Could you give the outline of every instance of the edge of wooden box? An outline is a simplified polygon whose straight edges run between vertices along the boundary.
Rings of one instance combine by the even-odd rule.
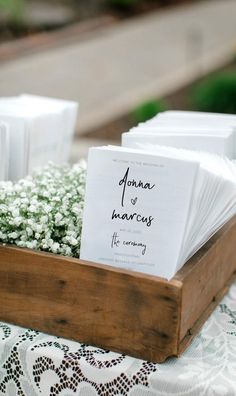
[[[182,282],[181,316],[179,332],[178,355],[182,353],[190,343],[210,315],[218,305],[220,301],[227,292],[230,286],[235,279],[236,275],[236,215],[210,239],[184,266],[176,275],[174,279]]]
[[[0,280],[1,284],[0,295],[0,320],[26,327],[30,327],[44,332],[79,341],[151,361],[163,361],[168,356],[177,354],[180,311],[180,305],[182,283],[176,280],[169,282],[164,279],[132,271],[114,268],[106,265],[91,263],[76,259],[9,246],[0,246]]]
[[[183,352],[228,289],[230,281],[236,269],[235,249],[236,231],[236,217],[229,222],[196,254],[185,265],[170,282],[165,279],[140,273],[57,255],[9,246],[0,246],[0,320],[35,329],[62,337],[74,339],[86,343],[147,360],[160,362],[171,356],[176,356]]]

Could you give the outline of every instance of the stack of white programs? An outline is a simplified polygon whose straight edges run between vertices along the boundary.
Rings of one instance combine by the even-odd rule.
[[[109,146],[89,149],[88,170],[81,247],[81,258],[87,260],[155,275],[170,279],[197,250],[226,222],[236,213],[236,166],[232,160],[213,154],[151,145],[143,147],[143,150]]]
[[[122,135],[122,145],[128,147],[138,147],[140,143],[149,143],[188,149],[193,150],[197,150],[215,153],[230,158],[236,158],[236,116],[194,112],[170,111],[161,113],[157,116],[145,123],[141,123],[136,127],[131,129],[129,132]]]
[[[78,107],[78,103],[73,101],[63,100],[59,99],[55,99],[26,94],[20,95],[20,100],[27,105],[29,103],[33,103],[39,106],[44,106],[53,110],[59,114],[61,119],[62,137],[61,145],[60,150],[60,154],[59,154],[61,162],[66,162],[69,160],[71,148],[73,140],[74,131],[75,131],[77,117]]]
[[[193,122],[197,122],[198,124],[203,126],[207,125],[216,126],[223,125],[227,126],[236,127],[236,114],[211,113],[205,112],[189,111],[185,111],[173,110],[169,111],[162,112],[152,119],[155,123],[158,118],[158,122],[166,123],[167,121],[170,122],[176,123],[176,121],[179,125],[188,124]],[[150,123],[152,122],[150,119]]]
[[[7,180],[8,176],[9,152],[9,128],[7,124],[5,123],[0,122],[0,181],[5,180]]]
[[[8,123],[10,127],[9,177],[10,180],[17,180],[31,173],[33,169],[43,165],[50,161],[57,163],[62,163],[68,161],[75,126],[77,111],[77,104],[74,102],[66,101],[29,95],[22,95],[17,97],[3,98],[0,99],[0,120]]]

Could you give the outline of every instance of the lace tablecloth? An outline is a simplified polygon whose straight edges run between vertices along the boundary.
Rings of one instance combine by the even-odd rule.
[[[146,396],[162,395],[175,396],[179,395],[190,396],[236,396],[236,282],[228,294],[211,316],[186,352],[178,359],[172,358],[162,364],[154,364],[111,352],[26,329],[0,322],[0,395],[17,396],[101,396],[113,395]]]

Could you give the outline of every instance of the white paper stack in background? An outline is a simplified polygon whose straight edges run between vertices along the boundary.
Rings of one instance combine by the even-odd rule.
[[[68,161],[69,157],[69,153],[72,141],[77,111],[77,105],[73,102],[60,101],[55,99],[36,97],[29,95],[23,95],[18,97],[4,98],[0,98],[0,120],[7,122],[10,126],[10,143],[9,166],[9,179],[14,181],[24,177],[32,172],[33,169],[44,165],[50,161],[60,164]]]
[[[50,98],[26,94],[20,96],[21,100],[25,103],[33,103],[40,106],[44,105],[49,108],[59,113],[61,117],[62,133],[62,138],[60,150],[60,156],[61,162],[68,162],[70,155],[71,148],[73,140],[74,133],[76,125],[77,115],[79,104],[73,101]]]
[[[128,147],[137,147],[141,143],[149,143],[188,149],[193,150],[200,150],[214,153],[231,158],[236,158],[236,116],[228,115],[192,112],[168,111],[159,114],[152,119],[144,123],[140,123],[137,127],[131,129],[129,132],[122,135],[122,145]]]
[[[232,114],[212,113],[201,112],[193,111],[178,111],[173,110],[159,113],[154,117],[145,123],[141,123],[140,126],[145,124],[145,126],[169,126],[167,127],[174,126],[178,128],[186,127],[203,128],[216,128],[218,129],[224,127],[233,128],[235,132],[236,124],[236,115]]]
[[[200,119],[210,121],[225,122],[229,125],[231,125],[235,126],[236,122],[236,114],[216,113],[205,112],[191,111],[173,110],[169,110],[167,111],[161,112],[154,118],[164,118],[183,118]]]
[[[201,128],[185,127],[179,128],[163,126],[159,126],[155,127],[140,127],[134,128],[128,132],[122,134],[122,147],[138,148],[140,144],[145,144],[145,143],[176,147],[177,148],[182,148],[191,150],[204,151],[217,154],[222,156],[226,156],[232,159],[234,156],[234,139],[233,128]]]
[[[6,123],[0,122],[0,181],[9,179],[8,178],[8,174],[9,156],[9,127]]]
[[[51,114],[43,115],[39,109],[33,108],[22,107],[18,105],[14,107],[13,105],[6,107],[0,101],[0,119],[6,122],[10,125],[10,139],[9,162],[9,179],[14,181],[24,177],[37,167],[45,164],[50,160],[58,164],[59,155],[59,143],[61,140],[60,134],[58,137],[58,130],[60,126],[59,119]]]
[[[89,153],[87,181],[81,247],[81,258],[83,259],[147,273],[170,279],[185,262],[190,257],[226,222],[236,213],[236,170],[234,162],[226,158],[211,154],[151,145],[145,146],[140,150],[121,147],[108,147],[92,148]]]

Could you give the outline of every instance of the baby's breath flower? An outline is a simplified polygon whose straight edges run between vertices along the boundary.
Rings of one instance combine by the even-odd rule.
[[[86,171],[86,163],[82,162],[71,167],[67,166],[56,166],[51,163],[40,171],[37,171],[32,177],[28,177],[14,184],[11,182],[0,182],[0,241],[4,243],[13,243],[20,247],[42,250],[69,256],[79,257],[83,210],[85,189]]]
[[[9,238],[12,239],[17,239],[18,235],[18,233],[16,232],[12,232],[8,234]]]

